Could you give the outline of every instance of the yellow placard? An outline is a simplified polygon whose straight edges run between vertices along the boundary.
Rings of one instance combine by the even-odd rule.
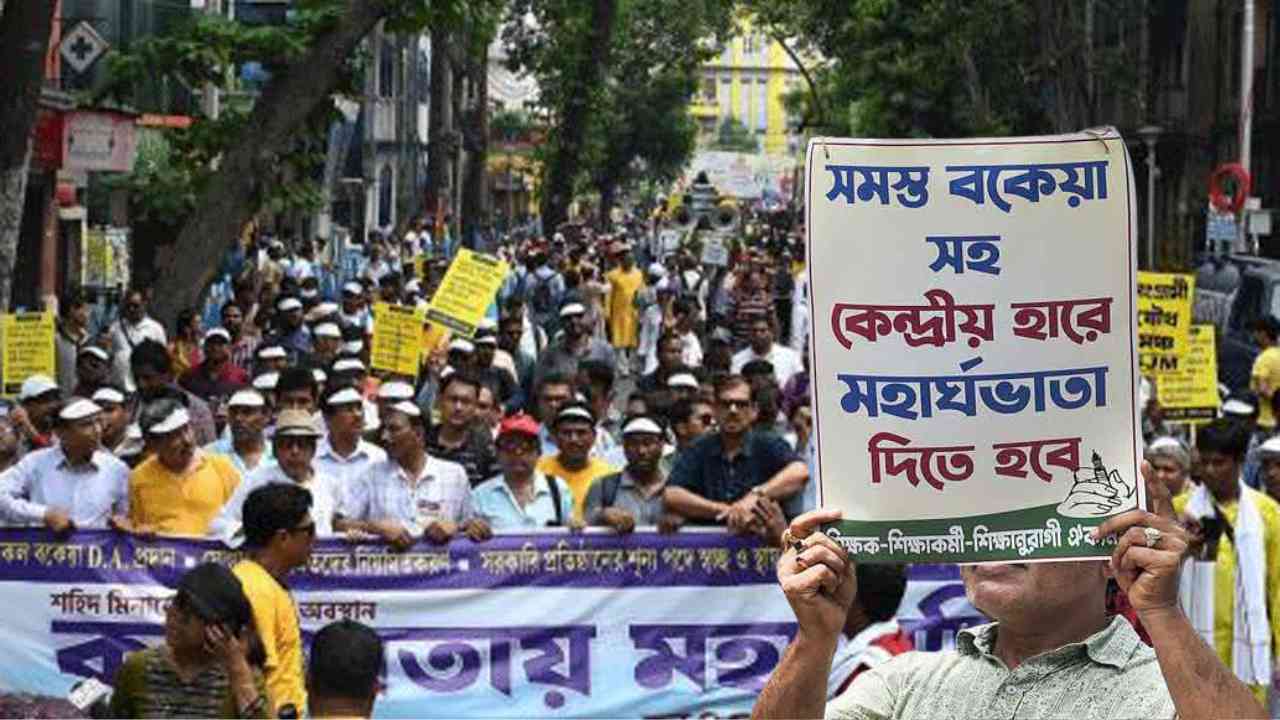
[[[1139,272],[1137,307],[1140,364],[1144,373],[1153,374],[1164,372],[1164,368],[1171,364],[1167,358],[1186,355],[1194,292],[1194,276],[1186,274]]]
[[[417,377],[422,347],[423,324],[425,320],[425,309],[377,302],[374,306],[374,320],[370,361],[373,368],[413,378]]]
[[[437,291],[433,297],[427,315],[428,320],[448,328],[457,334],[469,337],[474,336],[476,329],[509,271],[507,263],[493,256],[461,249],[450,265]]]
[[[1215,326],[1211,324],[1199,324],[1190,326],[1187,341],[1187,353],[1173,357],[1172,367],[1162,371],[1156,380],[1157,398],[1163,410],[1165,420],[1171,422],[1201,423],[1211,421],[1217,416],[1220,403],[1217,376],[1215,342]]]
[[[111,245],[104,230],[100,228],[95,228],[87,231],[83,239],[84,253],[82,271],[82,284],[89,286],[104,286],[110,284],[112,261]]]
[[[0,335],[4,344],[3,389],[4,396],[13,397],[19,393],[22,382],[32,375],[41,374],[51,378],[56,377],[56,355],[54,346],[55,328],[55,318],[53,312],[6,314],[0,317]]]

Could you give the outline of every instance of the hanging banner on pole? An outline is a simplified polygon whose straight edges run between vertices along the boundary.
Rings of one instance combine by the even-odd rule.
[[[3,373],[3,394],[7,397],[14,397],[19,393],[21,385],[28,377],[39,374],[51,378],[56,378],[56,356],[54,347],[55,329],[55,320],[53,312],[6,314],[0,317],[0,340],[4,344]]]
[[[375,302],[370,362],[372,368],[410,377],[417,378],[422,347],[421,343],[425,313],[424,309]]]
[[[508,263],[493,256],[478,253],[465,249],[460,249],[445,274],[427,312],[427,319],[462,335],[472,337],[509,271]]]
[[[1145,492],[1138,480],[1137,338],[1131,166],[1122,137],[1110,131],[1049,137],[942,141],[812,140],[808,152],[808,269],[815,328],[812,341],[817,453],[824,505],[843,509],[845,519],[826,530],[864,562],[954,562],[1108,557],[1115,541],[1094,544],[1087,534],[1106,517],[1140,506]]]
[[[1215,326],[1211,324],[1190,325],[1186,353],[1173,357],[1173,367],[1159,374],[1156,380],[1157,396],[1165,422],[1203,423],[1216,419],[1221,402],[1218,390],[1215,341]]]

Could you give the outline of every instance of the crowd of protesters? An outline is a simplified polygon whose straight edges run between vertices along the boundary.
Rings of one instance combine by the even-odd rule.
[[[313,243],[266,239],[242,252],[233,295],[217,310],[218,325],[203,327],[201,311],[181,310],[168,330],[152,314],[163,301],[139,286],[124,293],[117,317],[92,328],[87,295],[73,288],[60,298],[55,377],[28,377],[0,427],[0,518],[15,524],[42,524],[62,534],[82,528],[219,537],[235,543],[244,496],[267,483],[294,482],[311,490],[319,533],[369,535],[402,548],[418,541],[445,542],[460,533],[482,542],[493,530],[600,525],[623,531],[647,525],[671,532],[690,522],[776,539],[785,520],[811,505],[814,493],[807,466],[810,438],[803,253],[794,233],[739,248],[728,267],[702,265],[688,245],[664,248],[653,233],[604,235],[574,226],[549,238],[504,244],[496,250],[511,268],[478,330],[468,338],[429,323],[422,328],[420,373],[403,377],[369,366],[378,303],[421,306],[432,296],[448,263],[415,228],[398,237],[371,236],[339,284],[337,267],[319,262]]]
[[[778,544],[790,521],[815,507],[805,256],[800,233],[764,224],[734,240],[727,266],[702,264],[696,236],[673,245],[663,241],[674,229],[658,222],[609,235],[582,226],[490,248],[511,267],[474,336],[460,336],[432,323],[422,327],[420,372],[404,377],[370,366],[378,303],[423,306],[433,295],[450,260],[420,222],[395,235],[373,234],[343,258],[310,242],[263,238],[237,251],[230,295],[207,324],[196,308],[180,311],[171,330],[151,316],[165,302],[142,287],[128,289],[110,321],[94,323],[87,294],[72,288],[59,301],[55,376],[30,376],[0,423],[0,523],[46,527],[64,539],[82,528],[216,538],[251,554],[229,573],[211,566],[189,572],[166,619],[166,647],[135,656],[124,666],[114,700],[122,714],[270,715],[326,700],[343,712],[367,713],[378,681],[370,669],[377,636],[351,622],[317,635],[308,677],[284,577],[305,562],[315,536],[342,535],[403,550],[418,543],[485,542],[494,532],[597,526],[624,534],[642,526],[673,533],[686,525],[720,526]],[[1182,599],[1196,603],[1195,629],[1261,700],[1271,684],[1269,649],[1280,646],[1280,505],[1280,440],[1270,403],[1280,385],[1280,350],[1263,352],[1255,366],[1254,395],[1224,403],[1224,417],[1200,429],[1193,443],[1167,427],[1153,399],[1142,416],[1147,458],[1193,536],[1193,564],[1183,574]],[[848,612],[828,682],[832,698],[858,674],[912,647],[893,620],[906,583],[902,568],[857,568],[858,597]],[[1111,611],[1143,624],[1112,583]],[[348,645],[362,651],[355,660],[315,656]],[[1257,335],[1275,345],[1280,323],[1263,322]],[[360,678],[356,695],[341,691],[346,675]],[[239,634],[250,623],[258,629],[254,640]]]

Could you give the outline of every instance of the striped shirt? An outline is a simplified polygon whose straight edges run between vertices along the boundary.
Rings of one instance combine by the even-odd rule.
[[[319,536],[332,536],[332,520],[340,501],[339,489],[333,479],[313,470],[311,478],[305,483],[299,483],[288,476],[278,464],[269,461],[247,474],[209,527],[209,535],[238,546],[243,540],[242,526],[243,508],[245,501],[253,491],[271,483],[296,484],[310,492],[312,498],[311,515],[316,525],[316,531]]]
[[[346,519],[372,521],[391,519],[399,522],[414,535],[418,535],[434,521],[464,522],[474,516],[470,483],[462,466],[427,455],[421,472],[413,478],[394,460],[389,458],[372,465],[347,488],[339,514]]]
[[[110,699],[112,717],[147,718],[211,718],[238,717],[229,679],[220,663],[211,663],[188,682],[180,678],[164,645],[145,649],[128,655],[117,672],[114,684],[114,693]],[[245,717],[266,717],[265,695],[259,695],[260,700],[249,707]],[[261,677],[257,685],[262,690]]]

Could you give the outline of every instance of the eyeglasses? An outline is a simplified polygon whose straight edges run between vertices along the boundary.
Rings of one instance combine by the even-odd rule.
[[[751,401],[747,400],[727,399],[721,397],[718,401],[721,406],[727,410],[742,410],[751,406]]]
[[[705,425],[710,424],[714,421],[714,415],[711,413],[706,413],[696,416],[698,421]]]

